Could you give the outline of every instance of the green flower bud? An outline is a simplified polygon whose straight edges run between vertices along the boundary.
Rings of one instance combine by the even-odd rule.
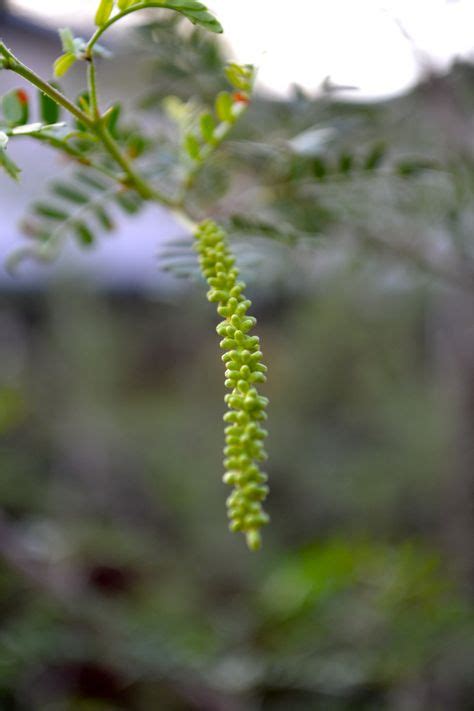
[[[234,266],[235,260],[229,249],[225,234],[213,221],[207,220],[199,226],[196,236],[196,248],[198,252],[201,270],[209,285],[208,300],[218,303],[217,312],[224,319],[215,329],[221,338],[220,347],[225,350],[222,360],[226,366],[225,375],[225,386],[232,391],[224,397],[229,409],[224,416],[224,421],[230,424],[225,428],[226,444],[224,451],[225,483],[234,487],[227,501],[228,514],[230,521],[229,529],[233,532],[242,532],[246,535],[247,545],[252,551],[261,547],[260,527],[268,523],[269,518],[262,508],[262,502],[268,494],[267,477],[259,468],[257,463],[268,458],[262,444],[268,433],[261,427],[260,422],[266,419],[265,409],[269,401],[258,394],[254,384],[266,381],[266,367],[262,362],[259,337],[246,335],[256,325],[256,318],[246,315],[251,302],[243,296],[244,282],[238,280],[238,271]]]

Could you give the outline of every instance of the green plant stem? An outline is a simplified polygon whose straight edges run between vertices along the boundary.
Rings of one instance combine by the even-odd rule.
[[[98,95],[96,71],[94,58],[92,54],[86,53],[88,64],[87,78],[90,101],[90,106],[94,121],[93,129],[96,134],[101,140],[105,148],[123,170],[127,178],[126,182],[135,189],[142,198],[146,200],[153,200],[162,204],[173,206],[173,202],[165,196],[154,189],[147,180],[137,173],[128,159],[120,149],[105,125],[100,112]]]
[[[154,189],[147,180],[136,172],[128,158],[123,154],[118,145],[101,120],[94,127],[94,131],[101,141],[104,147],[117,163],[124,170],[125,178],[124,182],[129,187],[134,188],[139,195],[145,200],[151,200],[169,206],[173,206],[174,202]]]
[[[11,51],[5,46],[3,42],[0,42],[0,54],[4,57],[3,68],[12,71],[21,76],[40,90],[69,112],[82,123],[92,130],[94,125],[90,117],[53,86],[44,80],[32,70],[15,57]]]
[[[80,164],[91,168],[112,180],[119,183],[124,183],[123,175],[118,175],[106,167],[95,162],[75,148],[71,145],[62,140],[46,134],[38,133],[36,134],[30,134],[29,138],[45,143],[61,151],[69,156]]]
[[[98,122],[100,119],[100,113],[98,96],[96,75],[95,62],[93,56],[89,56],[88,60],[87,77],[91,111],[95,121]]]
[[[120,182],[135,190],[144,200],[151,200],[169,206],[175,206],[175,201],[163,195],[152,187],[149,182],[137,173],[128,159],[122,152],[99,117],[92,118],[73,103],[69,99],[16,58],[4,44],[0,42],[0,54],[4,57],[3,68],[11,70],[31,83],[74,116],[94,134],[99,138],[104,148],[121,168],[126,176]],[[89,62],[89,82],[92,87],[91,100],[95,102],[96,110],[98,114],[96,79],[94,63]]]
[[[112,17],[103,25],[97,29],[89,41],[85,50],[87,56],[92,56],[92,51],[94,46],[105,32],[113,25],[124,17],[132,13],[142,10],[150,9],[151,8],[177,10],[176,6],[171,5],[165,1],[161,2],[151,2],[148,0],[145,2],[137,3],[121,11]]]
[[[237,120],[249,109],[247,104],[242,103],[239,108],[238,112],[236,113],[234,122],[223,122],[219,127],[220,131],[214,135],[214,143],[206,145],[202,148],[199,161],[192,165],[186,173],[176,200],[176,207],[183,207],[188,192],[193,186],[198,174],[208,160],[222,144],[232,130]]]

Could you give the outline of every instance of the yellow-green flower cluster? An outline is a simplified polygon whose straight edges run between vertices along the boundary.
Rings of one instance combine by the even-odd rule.
[[[229,409],[224,416],[226,441],[224,466],[226,470],[224,482],[234,487],[227,503],[231,531],[245,533],[249,548],[256,551],[261,545],[260,527],[270,520],[262,507],[262,502],[267,496],[268,488],[265,484],[267,477],[259,468],[259,462],[264,461],[267,456],[262,443],[267,435],[261,424],[266,418],[267,398],[259,395],[256,386],[266,380],[266,367],[262,362],[259,338],[248,334],[256,322],[256,318],[246,315],[251,303],[243,294],[245,283],[239,280],[234,258],[229,249],[224,231],[209,219],[200,225],[196,234],[196,245],[202,272],[210,287],[207,296],[209,301],[218,303],[217,311],[224,320],[217,326],[217,332],[222,338],[220,345],[225,352],[222,358],[226,366],[225,385],[231,392],[226,395],[225,400]]]

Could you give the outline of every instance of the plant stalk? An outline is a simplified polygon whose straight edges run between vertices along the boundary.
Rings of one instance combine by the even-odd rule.
[[[97,136],[105,149],[125,173],[125,180],[120,181],[135,189],[144,200],[151,200],[169,206],[174,206],[175,202],[154,189],[149,182],[137,173],[128,159],[122,152],[117,144],[104,125],[99,113],[95,69],[94,63],[90,60],[88,73],[91,101],[94,114],[94,118],[90,116],[73,103],[67,97],[25,65],[0,41],[0,54],[3,58],[3,68],[10,70],[21,76],[65,109],[87,127],[89,131]]]
[[[70,113],[82,123],[92,130],[94,126],[92,119],[61,92],[44,80],[31,69],[24,64],[5,46],[3,42],[0,42],[0,54],[4,57],[3,68],[14,72],[28,81]]]

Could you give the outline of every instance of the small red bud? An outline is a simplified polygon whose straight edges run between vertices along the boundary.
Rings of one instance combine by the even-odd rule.
[[[250,103],[249,97],[244,93],[240,92],[237,92],[233,94],[233,98],[234,102],[236,102],[248,104]]]
[[[29,99],[28,95],[23,89],[19,89],[16,93],[17,97],[19,101],[22,105],[26,105],[29,103]]]

